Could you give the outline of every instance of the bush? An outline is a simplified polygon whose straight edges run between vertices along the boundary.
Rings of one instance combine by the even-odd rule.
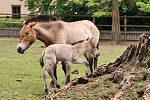
[[[22,25],[22,23],[1,23],[0,21],[0,28],[20,28]]]

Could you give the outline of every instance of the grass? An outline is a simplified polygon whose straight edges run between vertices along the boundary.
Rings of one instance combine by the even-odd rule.
[[[3,100],[39,100],[44,99],[45,93],[43,87],[43,82],[41,76],[41,69],[39,63],[40,52],[41,52],[43,48],[40,48],[42,44],[41,42],[37,41],[26,51],[24,55],[18,54],[16,51],[17,39],[0,39],[0,99]],[[126,47],[126,45],[117,45],[109,43],[104,43],[102,42],[100,46],[100,51],[101,53],[98,64],[102,64],[112,62],[121,54]],[[58,75],[58,80],[61,85],[65,84],[64,83],[64,78],[65,80],[64,74],[62,71],[60,64],[59,63],[57,71]],[[85,75],[85,66],[81,65],[73,65],[71,70],[78,69],[79,71],[79,75],[78,77]],[[85,98],[83,99],[89,98],[89,97],[92,92],[88,91],[84,93]],[[71,93],[70,91],[70,96],[74,96],[72,97],[80,99],[80,97],[76,97],[76,93],[72,91]],[[73,79],[77,76],[71,74],[71,78]],[[105,91],[103,90],[107,91],[102,86],[100,90]]]

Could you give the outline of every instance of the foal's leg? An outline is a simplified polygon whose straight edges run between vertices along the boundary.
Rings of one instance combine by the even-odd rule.
[[[66,75],[65,86],[69,81],[70,83],[70,66],[71,62],[65,62],[66,68]]]
[[[63,62],[61,62],[63,71],[64,71],[66,77],[66,64]],[[56,79],[57,81],[57,75],[56,68],[57,70],[57,65],[55,65],[54,72],[54,76]],[[50,82],[52,88],[53,86],[54,88],[54,84],[53,80]]]
[[[53,65],[55,66],[54,69],[53,73],[54,71],[54,76],[56,79],[57,81],[57,71],[56,73],[57,68],[57,64]],[[54,85],[53,79],[50,83],[50,85],[53,89]]]
[[[50,76],[51,77],[53,82],[54,82],[54,86],[55,84],[57,88],[60,88],[60,85],[58,84],[56,79],[54,75],[54,71],[55,65],[50,65],[47,70],[48,70],[48,72]]]
[[[90,65],[89,65],[88,61],[84,60],[79,58],[80,59],[76,59],[73,63],[76,64],[84,64],[85,65],[87,69],[88,75],[92,74],[91,73]]]
[[[65,62],[61,62],[63,71],[64,71],[66,77],[66,66]]]
[[[48,71],[47,73],[46,68],[43,68],[42,73],[44,84],[44,88],[46,93],[48,93],[48,87],[49,87],[47,78],[48,74]]]

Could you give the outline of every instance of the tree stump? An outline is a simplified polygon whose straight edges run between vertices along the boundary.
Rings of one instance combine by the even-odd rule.
[[[100,76],[106,74],[110,74],[108,78],[108,80],[112,81],[116,83],[120,83],[121,87],[112,93],[110,95],[109,99],[114,100],[122,100],[122,96],[132,84],[135,81],[142,80],[146,80],[148,73],[143,73],[138,70],[140,67],[144,67],[149,68],[150,66],[150,37],[148,35],[144,34],[142,34],[139,39],[139,41],[136,45],[130,44],[123,53],[114,63],[110,63],[106,65],[106,64],[100,66],[93,72],[92,77],[95,77]]]
[[[119,58],[117,58],[117,59],[114,63],[110,63],[106,65],[106,64],[100,66],[93,72],[92,77],[100,76],[104,74],[111,74],[115,72],[116,71],[123,70],[120,72],[123,72],[124,68],[127,70],[135,69],[139,67],[145,67],[149,68],[150,66],[150,37],[148,35],[144,34],[143,33],[140,37],[139,42],[138,41],[137,45],[130,44]]]

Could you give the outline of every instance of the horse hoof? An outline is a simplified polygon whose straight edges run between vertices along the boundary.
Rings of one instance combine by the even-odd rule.
[[[52,80],[50,83],[51,88],[54,88],[54,82]]]
[[[45,89],[45,91],[48,95],[48,89]]]
[[[59,89],[60,89],[60,85],[58,84],[55,86]]]
[[[92,78],[92,74],[90,74],[85,76],[87,76],[87,78]]]

